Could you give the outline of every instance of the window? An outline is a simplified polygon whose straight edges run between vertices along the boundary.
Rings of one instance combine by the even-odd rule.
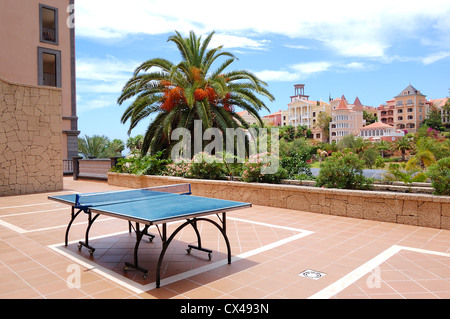
[[[413,116],[412,115],[408,115],[407,119],[409,120],[413,120]]]
[[[58,10],[59,9],[40,4],[39,7],[39,21],[40,37],[40,41],[45,43],[58,44]]]
[[[397,101],[397,106],[403,106],[403,101]]]
[[[399,109],[398,108],[397,113],[403,113],[403,109]]]
[[[48,86],[61,87],[61,52],[56,50],[38,47],[38,85]]]
[[[406,105],[413,105],[413,100],[412,99],[408,99]]]
[[[408,108],[407,111],[408,112],[410,113],[413,112],[413,108]]]
[[[398,116],[398,120],[401,121],[403,120],[403,116]]]

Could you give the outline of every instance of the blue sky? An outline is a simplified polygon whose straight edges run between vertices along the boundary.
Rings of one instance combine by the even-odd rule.
[[[294,84],[305,83],[305,93],[313,100],[326,100],[344,95],[351,102],[358,96],[362,104],[376,107],[395,96],[410,84],[432,99],[450,96],[450,0],[408,1],[399,0],[359,1],[304,1],[230,0],[226,1],[108,0],[75,0],[77,84],[77,108],[81,136],[105,135],[112,139],[128,140],[128,124],[120,124],[120,118],[129,102],[121,106],[115,104],[123,86],[137,66],[148,59],[162,57],[176,63],[182,60],[175,45],[167,40],[176,30],[185,35],[192,30],[204,37],[212,31],[216,33],[210,46],[224,45],[223,50],[231,52],[238,58],[227,70],[247,69],[268,83],[268,89],[276,97],[274,102],[264,100],[272,113],[286,108],[294,91]],[[144,133],[150,119],[132,131],[131,136]],[[261,115],[269,114],[265,110]]]

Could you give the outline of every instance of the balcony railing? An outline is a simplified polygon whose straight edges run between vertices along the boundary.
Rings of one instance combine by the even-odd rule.
[[[107,180],[108,176],[108,172],[117,164],[118,157],[107,158],[101,159],[84,159],[80,157],[73,157],[73,179],[76,180],[79,178],[85,178],[96,179]]]
[[[73,173],[73,160],[69,159],[65,159],[64,161],[63,159],[63,174],[66,175],[72,175]]]
[[[44,71],[43,76],[43,85],[48,86],[56,86],[56,74],[52,73],[45,73]]]
[[[42,39],[46,41],[52,42],[56,42],[56,33],[54,28],[50,28],[48,27],[42,26]]]

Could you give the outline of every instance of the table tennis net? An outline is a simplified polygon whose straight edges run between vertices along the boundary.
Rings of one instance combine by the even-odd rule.
[[[167,193],[174,194],[190,195],[191,191],[190,184],[177,184],[175,185],[171,185],[138,189],[128,190],[123,191],[109,192],[85,194],[77,194],[75,206],[78,207],[89,207],[114,204],[149,199],[152,197],[160,197]]]

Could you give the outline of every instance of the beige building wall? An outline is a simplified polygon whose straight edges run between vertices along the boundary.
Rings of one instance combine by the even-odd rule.
[[[330,123],[330,142],[334,141],[338,142],[344,136],[351,134],[357,137],[360,133],[360,130],[365,123],[362,111],[355,111],[347,107],[347,103],[345,99],[340,99],[338,107],[334,108],[332,111],[332,120]],[[332,107],[334,106],[332,103]]]
[[[57,80],[54,87],[59,87],[61,92],[61,109],[63,137],[61,150],[63,159],[70,159],[77,154],[76,143],[78,134],[77,127],[75,81],[75,56],[74,29],[69,27],[67,22],[73,12],[67,12],[69,6],[74,0],[0,0],[0,37],[1,41],[0,58],[0,77],[15,83],[34,86],[44,86],[40,81],[42,62],[39,58],[39,52],[52,52],[59,54],[59,60],[55,61],[59,68],[57,74]],[[57,13],[55,29],[55,41],[48,41],[41,35],[48,30],[42,30],[41,26],[46,17],[42,13],[42,6],[54,9]]]
[[[61,190],[63,178],[63,160],[77,155],[77,132],[75,69],[75,35],[73,25],[73,0],[0,0],[0,195],[8,195]]]
[[[395,122],[397,130],[398,129],[406,130],[410,133],[415,133],[419,129],[422,122],[426,119],[428,111],[429,106],[426,100],[426,96],[416,89],[410,85],[403,90],[400,94],[394,97],[396,113]]]
[[[326,140],[324,137],[323,131],[318,126],[318,117],[320,113],[324,112],[331,117],[331,105],[325,102],[321,101],[312,101],[304,99],[300,97],[291,97],[291,103],[288,104],[287,117],[287,124],[295,127],[305,125],[310,128],[313,134],[313,139],[321,142]]]
[[[0,125],[0,196],[62,190],[63,186],[63,175],[61,151],[62,146],[61,89],[57,88],[43,87],[13,83],[0,78],[0,111],[2,109]]]

